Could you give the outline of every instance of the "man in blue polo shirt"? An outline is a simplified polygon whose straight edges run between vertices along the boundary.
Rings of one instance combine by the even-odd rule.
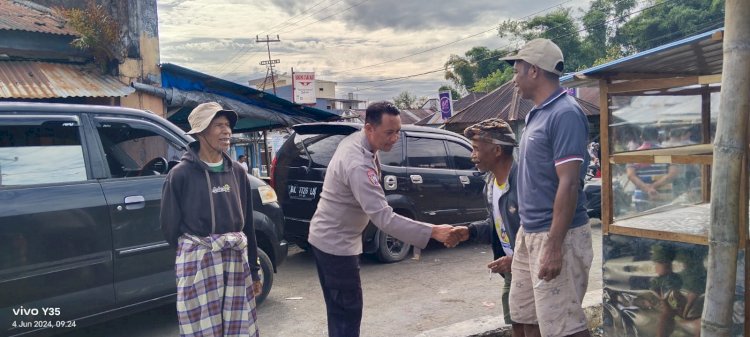
[[[582,183],[589,158],[587,153],[588,133],[587,119],[578,104],[558,84],[563,68],[563,54],[557,45],[546,39],[536,39],[529,42],[515,55],[503,58],[514,66],[514,82],[522,98],[533,101],[535,105],[526,118],[526,126],[521,137],[518,170],[518,192],[521,227],[517,235],[512,268],[513,282],[510,293],[511,319],[524,325],[525,336],[590,336],[581,303],[586,290],[593,254],[590,228],[587,217]]]

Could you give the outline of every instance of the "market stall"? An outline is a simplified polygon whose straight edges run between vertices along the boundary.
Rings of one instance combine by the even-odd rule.
[[[722,52],[723,29],[718,29],[588,69],[562,78],[562,85],[566,87],[597,86],[600,90],[600,112],[602,163],[602,203],[604,314],[606,336],[699,336],[706,286],[708,243],[707,237],[710,224],[712,145],[715,133],[721,92]],[[742,175],[743,192],[741,198],[740,248],[738,253],[735,295],[733,336],[749,335],[746,323],[746,290],[747,283],[746,258],[748,223],[747,168]]]

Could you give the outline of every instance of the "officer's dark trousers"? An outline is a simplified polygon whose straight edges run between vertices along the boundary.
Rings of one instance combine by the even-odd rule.
[[[360,337],[360,325],[362,316],[363,304],[361,284],[359,272],[359,256],[338,256],[325,253],[311,245],[316,261],[318,273],[326,304],[329,337]]]

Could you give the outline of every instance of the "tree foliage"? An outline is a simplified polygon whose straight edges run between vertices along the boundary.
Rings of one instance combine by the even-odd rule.
[[[498,70],[502,70],[509,67],[506,62],[498,60],[507,53],[500,50],[492,50],[486,47],[474,47],[465,53],[465,56],[451,55],[445,65],[445,78],[453,82],[454,86],[463,91],[467,91],[474,87],[477,81],[481,79],[489,76]]]
[[[400,109],[417,109],[424,105],[427,101],[429,97],[418,97],[410,92],[408,91],[402,91],[400,94],[393,98],[394,104]]]
[[[459,91],[454,88],[454,87],[446,85],[443,85],[438,88],[438,92],[449,91],[451,92],[451,95],[452,99],[457,100],[461,98],[462,96],[459,92]]]
[[[499,36],[504,37],[509,36],[517,40],[520,39],[519,45],[536,38],[546,38],[551,40],[557,44],[563,52],[565,57],[565,72],[573,71],[591,64],[594,60],[593,56],[589,54],[582,48],[583,44],[579,28],[574,17],[572,16],[570,8],[562,8],[541,16],[537,16],[525,21],[513,20],[506,21],[501,24],[498,30]]]
[[[637,0],[591,0],[587,10],[579,10],[584,14],[579,18],[574,17],[572,8],[563,8],[524,20],[508,20],[498,26],[498,36],[508,39],[518,47],[535,38],[547,38],[555,42],[563,51],[565,58],[565,72],[573,72],[616,59],[722,26],[724,18],[724,0],[651,0],[644,3]],[[445,78],[451,80],[458,90],[488,92],[513,78],[503,60],[499,62],[498,57],[513,51],[507,50],[492,50],[485,47],[473,47],[462,56],[452,55],[445,64]]]
[[[495,89],[499,87],[509,81],[513,79],[513,69],[510,67],[506,67],[502,70],[497,70],[488,76],[477,81],[475,85],[471,90],[473,92],[490,92]]]
[[[119,45],[120,32],[118,23],[112,18],[104,7],[92,0],[89,0],[84,9],[73,8],[69,9],[59,7],[54,10],[65,18],[70,26],[80,36],[71,42],[74,47],[91,52],[95,62],[103,73],[107,73],[112,63],[119,60]]]
[[[624,46],[634,51],[641,51],[656,47],[667,43],[723,26],[724,20],[724,0],[688,0],[674,1],[656,0],[656,6],[649,10],[641,13],[622,26],[622,42]]]

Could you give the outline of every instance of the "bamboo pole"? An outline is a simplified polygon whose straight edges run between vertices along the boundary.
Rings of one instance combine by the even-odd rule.
[[[750,2],[743,0],[725,0],[725,34],[723,44],[723,72],[721,102],[716,136],[714,143],[714,165],[712,165],[711,210],[711,224],[709,230],[708,278],[701,324],[701,336],[707,337],[722,336],[730,336],[732,325],[733,305],[735,288],[740,217],[741,188],[748,188],[740,185],[747,145],[747,135],[748,113],[750,109],[750,19]]]

